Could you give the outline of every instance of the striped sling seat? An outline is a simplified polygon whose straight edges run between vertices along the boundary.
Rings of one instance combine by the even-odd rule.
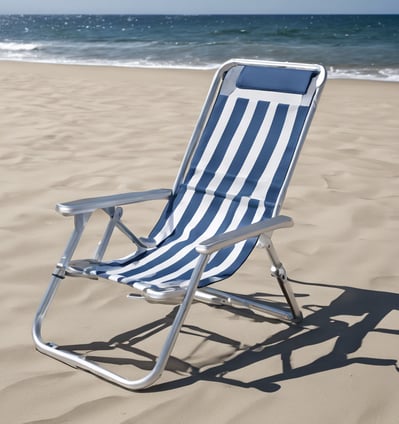
[[[212,237],[274,216],[280,208],[282,191],[294,158],[316,88],[316,72],[309,70],[274,69],[251,66],[237,66],[227,73],[184,179],[170,199],[159,221],[149,236],[154,242],[154,247],[140,252],[128,258],[99,265],[85,272],[131,285],[148,293],[156,293],[158,289],[187,288],[198,258],[197,246],[203,241]],[[221,280],[232,275],[247,258],[257,241],[255,237],[214,253],[209,260],[199,282],[199,288]]]

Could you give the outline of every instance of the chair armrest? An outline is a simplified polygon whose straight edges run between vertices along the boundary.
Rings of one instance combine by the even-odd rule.
[[[158,189],[156,190],[151,190],[143,192],[133,192],[113,195],[82,199],[63,203],[58,203],[56,206],[56,211],[66,216],[75,215],[92,212],[97,209],[101,209],[135,203],[153,200],[167,199],[171,196],[172,192],[170,189]]]
[[[210,254],[223,248],[251,238],[256,237],[264,233],[268,233],[281,228],[293,227],[293,219],[287,216],[282,215],[268,219],[231,231],[213,236],[209,239],[202,242],[196,249],[199,254]]]

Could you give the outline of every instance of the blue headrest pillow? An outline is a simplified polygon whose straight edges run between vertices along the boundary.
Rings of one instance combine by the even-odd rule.
[[[247,89],[252,89],[268,91],[282,92],[296,94],[305,94],[313,77],[318,73],[312,70],[308,70],[281,68],[273,68],[258,66],[245,66],[242,70],[237,80],[236,85],[238,88]]]

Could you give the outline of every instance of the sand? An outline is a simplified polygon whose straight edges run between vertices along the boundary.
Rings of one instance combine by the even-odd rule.
[[[296,225],[292,229],[275,232],[274,239],[306,317],[301,326],[294,327],[242,313],[195,304],[176,348],[174,365],[150,391],[132,393],[82,371],[76,370],[36,352],[31,339],[31,323],[55,264],[61,254],[72,226],[72,220],[54,212],[55,203],[78,198],[171,186],[187,142],[212,79],[212,71],[124,69],[1,62],[0,67],[0,168],[2,293],[0,315],[0,410],[3,423],[258,423],[367,423],[393,424],[399,422],[399,301],[398,222],[399,162],[398,137],[399,83],[329,79],[281,212],[294,218]],[[125,299],[126,288],[106,282],[69,279],[60,290],[47,319],[43,335],[61,344],[85,345],[96,354],[100,342],[109,348],[102,356],[120,355],[122,361],[111,360],[110,368],[133,377],[137,371],[127,359],[135,327],[150,322],[156,334],[171,309]],[[275,293],[263,251],[257,250],[249,262],[228,285],[242,292]],[[126,209],[126,218],[140,236],[146,234],[163,206],[159,201]],[[95,216],[89,233],[82,243],[82,256],[92,252],[102,227],[101,216]],[[123,239],[116,236],[111,254],[124,254],[127,247]],[[159,342],[150,340],[145,344],[155,355]]]

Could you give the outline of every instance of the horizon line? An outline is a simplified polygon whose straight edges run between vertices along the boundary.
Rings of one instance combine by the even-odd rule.
[[[399,15],[399,12],[360,12],[356,13],[352,12],[316,12],[312,13],[308,12],[304,13],[293,12],[253,13],[249,12],[243,13],[237,12],[215,13],[208,13],[204,12],[198,13],[162,13],[142,12],[138,13],[130,12],[57,12],[0,12],[0,16],[7,16],[16,15],[20,16],[25,15],[45,15],[49,16],[54,15],[68,15],[72,16],[93,15],[125,16],[285,16],[289,15],[296,16],[376,16],[374,15],[385,16],[390,15],[395,16]]]

